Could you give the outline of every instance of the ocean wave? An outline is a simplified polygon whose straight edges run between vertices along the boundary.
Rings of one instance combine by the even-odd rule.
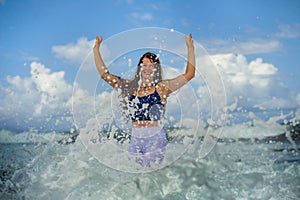
[[[223,199],[284,199],[288,197],[295,200],[300,195],[296,184],[299,179],[298,171],[300,158],[298,153],[290,143],[277,142],[273,143],[240,142],[228,143],[218,143],[209,155],[203,159],[199,157],[198,151],[188,152],[170,166],[150,173],[141,174],[137,173],[126,173],[106,167],[91,155],[81,143],[76,141],[73,145],[61,145],[56,142],[43,145],[0,144],[1,149],[0,154],[3,162],[0,163],[0,199],[100,199]],[[108,147],[105,151],[116,165],[123,165],[122,161],[116,159]],[[50,137],[48,141],[56,141]],[[282,185],[279,191],[277,185]]]
[[[12,143],[21,143],[26,144],[24,143],[31,144],[42,144],[56,142],[63,144],[65,144],[74,143],[79,133],[78,131],[72,130],[69,132],[51,132],[47,133],[31,132],[23,132],[19,133],[10,131],[8,130],[1,130],[0,133],[0,143],[7,143],[5,144]]]
[[[269,124],[260,122],[255,125],[251,124],[239,124],[228,126],[219,127],[212,130],[212,136],[218,136],[222,140],[230,139],[237,140],[247,139],[264,140],[287,140],[300,141],[300,125],[299,121],[290,121],[281,124],[275,123]],[[57,142],[60,144],[71,144],[75,142],[79,134],[79,130],[73,130],[73,129],[68,132],[51,132],[47,133],[31,132],[24,132],[18,133],[7,130],[0,130],[0,143],[46,143]],[[115,139],[122,142],[122,138],[128,139],[128,137],[123,135],[122,131],[118,130],[113,130],[114,133],[112,134]],[[207,127],[203,127],[201,126],[198,130],[198,134],[202,139],[206,132]],[[168,127],[166,132],[179,128]],[[220,127],[222,131],[220,135],[218,135]],[[169,140],[176,139],[170,136]]]

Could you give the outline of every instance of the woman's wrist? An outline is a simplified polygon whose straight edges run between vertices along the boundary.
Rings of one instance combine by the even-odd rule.
[[[195,48],[192,47],[188,48],[188,53],[194,53],[194,49]]]
[[[96,44],[93,48],[94,51],[97,50],[99,51],[100,46],[96,46]]]

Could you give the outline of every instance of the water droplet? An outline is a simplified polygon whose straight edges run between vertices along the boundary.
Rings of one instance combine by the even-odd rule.
[[[130,57],[128,60],[128,67],[131,67],[132,65],[132,59]]]

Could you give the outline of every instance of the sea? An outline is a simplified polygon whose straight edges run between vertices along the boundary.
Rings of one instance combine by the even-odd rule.
[[[93,155],[79,137],[81,133],[77,131],[41,133],[34,131],[18,133],[5,130],[0,130],[0,200],[6,200],[13,199],[48,200],[121,200],[125,199],[156,200],[247,200],[293,200],[300,199],[300,141],[299,122],[292,122],[283,124],[258,127],[251,125],[233,125],[225,127],[212,150],[204,157],[199,156],[199,150],[203,142],[203,137],[198,137],[191,148],[183,153],[173,162],[161,168],[147,172],[130,172],[107,165]],[[170,136],[168,145],[174,150],[178,144]],[[117,165],[122,165],[121,161],[111,155],[111,161]],[[110,154],[110,148],[99,148],[105,154]],[[108,137],[106,142],[115,141],[117,137]],[[125,136],[125,140],[117,143],[121,146],[127,141]],[[208,127],[200,127],[199,131],[206,129]],[[243,133],[249,137],[239,137]]]

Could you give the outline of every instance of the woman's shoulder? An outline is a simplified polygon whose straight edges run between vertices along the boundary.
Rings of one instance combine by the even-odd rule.
[[[171,80],[165,79],[167,80],[163,80],[158,83],[157,86],[158,87],[164,90],[169,90],[170,81],[169,83],[169,81]]]
[[[158,84],[157,82],[157,87],[166,87],[168,84],[168,80],[161,80]]]
[[[161,81],[156,85],[156,89],[160,96],[165,98],[166,100],[166,98],[170,93],[171,91],[169,90],[168,83],[169,85],[168,80],[163,80]]]

